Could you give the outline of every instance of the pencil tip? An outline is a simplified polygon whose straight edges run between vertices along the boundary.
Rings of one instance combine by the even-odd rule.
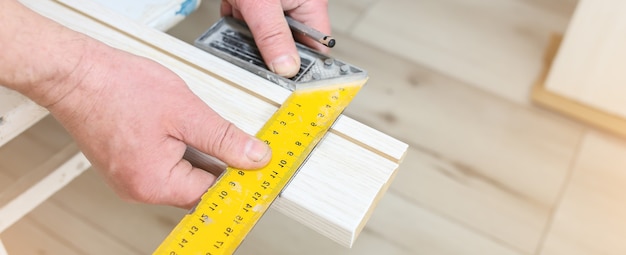
[[[330,39],[328,42],[327,46],[330,48],[333,48],[335,45],[335,41],[336,43],[335,39]]]

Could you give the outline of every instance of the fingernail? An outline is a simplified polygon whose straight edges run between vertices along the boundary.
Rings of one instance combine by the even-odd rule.
[[[245,153],[248,159],[254,162],[258,162],[262,161],[269,155],[271,150],[270,149],[268,145],[267,145],[263,142],[257,139],[250,139],[247,143],[245,149]]]
[[[277,58],[271,63],[269,67],[271,71],[275,73],[284,77],[293,77],[298,72],[299,68],[293,56],[289,55],[284,55]]]

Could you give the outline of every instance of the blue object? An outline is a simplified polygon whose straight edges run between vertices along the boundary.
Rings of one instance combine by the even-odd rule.
[[[195,11],[197,4],[197,0],[186,0],[186,1],[182,3],[180,9],[175,13],[178,15],[188,16],[190,14],[194,11]]]

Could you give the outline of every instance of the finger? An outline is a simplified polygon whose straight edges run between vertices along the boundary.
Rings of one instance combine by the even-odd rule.
[[[232,12],[232,16],[237,19],[242,20],[244,20],[244,18],[241,12],[237,9],[233,9]]]
[[[119,196],[126,201],[153,204],[170,205],[185,208],[189,208],[198,202],[204,192],[216,181],[217,177],[211,173],[195,167],[188,161],[184,159],[179,159],[170,166],[166,166],[168,162],[157,162],[158,160],[147,164],[143,169],[132,169],[122,172],[117,176],[105,175],[108,184],[112,186]],[[165,166],[165,169],[160,167]]]
[[[300,59],[295,47],[295,43],[292,34],[284,17],[284,13],[280,1],[258,0],[260,1],[248,1],[244,6],[238,6],[244,18],[252,33],[256,43],[269,69],[278,74],[285,77],[292,77],[299,71],[300,63]]]
[[[220,15],[223,16],[231,16],[232,14],[233,7],[232,6],[227,0],[223,0],[221,1],[220,10]]]
[[[165,204],[187,209],[191,208],[199,202],[200,198],[217,179],[214,175],[201,169],[193,167],[187,160],[181,160],[171,171],[166,183],[161,187],[160,191],[159,204]]]
[[[269,161],[271,154],[269,147],[264,143],[253,136],[247,134],[230,122],[225,120],[211,109],[206,106],[199,98],[195,98],[189,101],[179,113],[178,123],[175,123],[176,128],[180,134],[180,139],[189,145],[209,155],[214,156],[228,165],[233,167],[245,169],[256,169],[265,166]]]

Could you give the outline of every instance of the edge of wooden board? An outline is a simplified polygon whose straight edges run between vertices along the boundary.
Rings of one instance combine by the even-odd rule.
[[[626,119],[613,114],[608,113],[586,104],[548,90],[545,86],[545,82],[551,69],[552,63],[557,54],[562,41],[562,35],[556,34],[553,35],[544,55],[544,67],[536,83],[532,88],[531,94],[531,98],[534,103],[552,111],[562,114],[567,117],[607,132],[626,138]]]

